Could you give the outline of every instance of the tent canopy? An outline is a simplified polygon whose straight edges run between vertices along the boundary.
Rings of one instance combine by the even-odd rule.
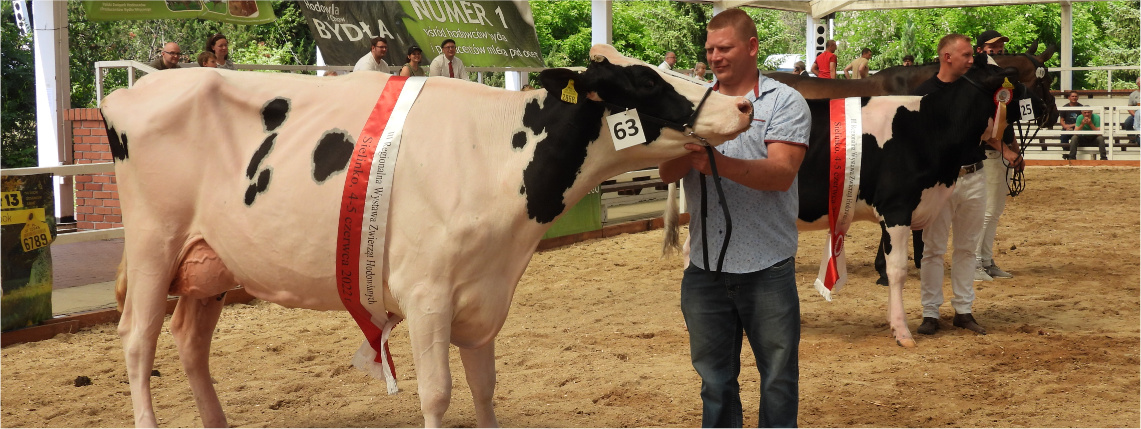
[[[1060,3],[1058,0],[901,0],[714,0],[713,3],[727,9],[745,6],[782,10],[806,13],[815,19],[819,19],[835,12],[850,11],[893,9],[906,9],[993,6],[1020,4]],[[1109,1],[1107,0],[1079,0],[1083,1]]]

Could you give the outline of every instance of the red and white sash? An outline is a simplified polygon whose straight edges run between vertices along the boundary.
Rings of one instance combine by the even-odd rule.
[[[391,330],[401,319],[386,311],[384,306],[383,263],[385,236],[392,181],[404,122],[426,79],[422,77],[405,77],[393,76],[387,81],[381,94],[359,136],[350,159],[341,201],[338,222],[336,267],[338,292],[345,306],[364,333],[366,340],[354,356],[351,364],[377,378],[386,380],[389,395],[398,392],[394,370],[387,343]]]
[[[815,288],[830,302],[832,292],[838,292],[847,279],[845,256],[843,249],[845,236],[854,216],[859,187],[862,149],[862,129],[861,100],[858,96],[849,98],[830,100],[830,131],[828,211],[829,221],[829,231],[828,240],[818,277],[815,282]]]

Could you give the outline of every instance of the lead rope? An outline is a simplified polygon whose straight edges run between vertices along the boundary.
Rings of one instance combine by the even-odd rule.
[[[726,227],[725,234],[714,274],[714,280],[717,280],[723,269],[724,257],[726,253],[732,232],[732,224],[730,212],[726,202],[719,174],[716,165],[712,146],[706,145],[706,150],[709,158],[711,171],[714,185],[718,195],[718,201],[722,208],[723,214],[725,218]],[[707,231],[707,189],[705,179],[706,175],[700,174],[701,207],[702,225],[701,231],[703,250],[703,261],[706,269],[708,270],[709,266]]]
[[[1041,126],[1035,126],[1034,133],[1027,138],[1028,129],[1031,125],[1029,122],[1024,129],[1023,125],[1021,120],[1016,123],[1016,129],[1018,130],[1019,138],[1022,143],[1019,150],[1019,156],[1025,161],[1025,153],[1030,140],[1033,140],[1041,130]],[[1011,175],[1011,179],[1008,185],[1009,195],[1015,197],[1022,193],[1025,189],[1026,184],[1024,174],[1025,168],[1022,170],[1014,170]],[[1008,171],[1013,169],[1013,166],[1006,162],[1005,158],[1001,158],[1001,151],[1000,157]],[[1000,147],[1004,150],[1006,146],[1004,142]]]

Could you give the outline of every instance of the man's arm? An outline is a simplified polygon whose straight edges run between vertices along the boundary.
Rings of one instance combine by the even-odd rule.
[[[833,79],[837,78],[837,64],[835,60],[829,62],[829,66],[831,74],[830,75]]]
[[[814,61],[811,67],[811,72],[815,75],[819,76],[820,72],[820,70],[818,66],[818,62]]]
[[[847,79],[851,79],[851,75],[850,72],[853,68],[853,64],[849,63],[842,71]]]
[[[861,79],[866,78],[869,76],[869,69],[868,62],[863,62],[863,63],[856,72],[858,76],[860,76]]]
[[[770,191],[788,191],[797,175],[801,163],[807,150],[807,146],[786,142],[770,142],[768,146],[768,158],[747,160],[727,157],[714,150],[714,155],[719,174],[723,177],[755,190]],[[694,152],[689,155],[692,168],[708,175],[712,174],[704,147],[688,143],[685,148]]]

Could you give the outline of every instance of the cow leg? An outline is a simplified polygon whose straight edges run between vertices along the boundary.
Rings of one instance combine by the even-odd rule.
[[[449,406],[452,384],[449,362],[449,353],[452,317],[453,313],[447,297],[415,296],[408,300],[406,317],[413,354],[418,387],[425,427],[440,427],[443,415]],[[451,288],[437,287],[442,285],[416,282],[411,289],[422,292],[416,295],[431,295],[424,290]]]
[[[887,228],[891,240],[889,250],[885,255],[889,287],[888,321],[894,337],[899,345],[905,347],[915,347],[915,342],[907,325],[903,304],[902,292],[907,273],[907,240],[911,230],[909,226],[904,225]]]
[[[185,370],[199,410],[204,427],[229,427],[213,384],[209,369],[209,354],[212,337],[221,313],[225,294],[215,297],[199,298],[181,297],[172,316],[171,330],[179,350],[180,359]]]
[[[122,339],[136,427],[154,427],[158,424],[153,409],[150,379],[155,357],[158,337],[161,332],[165,314],[167,292],[172,276],[172,265],[175,258],[174,249],[164,249],[161,243],[156,246],[133,246],[129,240],[125,250],[126,259],[129,259],[126,272],[122,274],[127,276],[126,290],[118,332]],[[132,258],[133,254],[142,256]]]
[[[460,353],[469,386],[472,392],[478,427],[499,427],[494,411],[494,391],[496,383],[496,375],[494,349],[494,339],[482,347],[474,348],[461,348]]]

